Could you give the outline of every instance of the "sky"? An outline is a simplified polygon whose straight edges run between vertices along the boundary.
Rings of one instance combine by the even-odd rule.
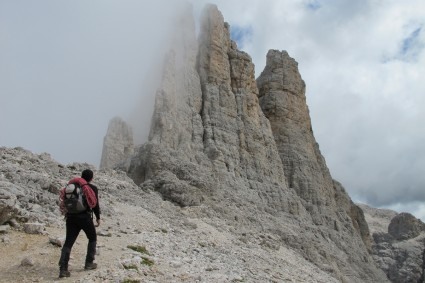
[[[412,213],[425,221],[425,133],[422,124],[425,120],[425,1],[421,0],[243,0],[197,0],[192,3],[196,22],[206,2],[216,4],[231,27],[231,35],[241,49],[250,54],[256,67],[256,77],[263,71],[268,49],[286,50],[298,63],[300,72],[306,84],[306,94],[314,132],[333,178],[342,183],[353,200],[374,206]],[[140,142],[147,138],[153,109],[154,95],[175,12],[179,10],[183,1],[161,0],[154,1],[134,0],[73,0],[0,0],[0,146],[12,147],[20,146],[37,153],[47,152],[60,163],[86,162],[99,166],[104,136],[110,119],[116,116],[138,124],[135,134]]]

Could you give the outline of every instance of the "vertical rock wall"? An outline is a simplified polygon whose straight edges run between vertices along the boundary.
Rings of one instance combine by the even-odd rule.
[[[267,55],[266,67],[257,80],[259,90],[260,104],[265,114],[270,121],[275,139],[284,168],[287,185],[296,190],[297,194],[306,202],[306,206],[311,213],[317,223],[321,223],[321,213],[317,210],[324,206],[335,206],[335,200],[333,196],[333,181],[314,137],[305,95],[305,84],[299,73],[297,62],[289,56],[286,51],[270,50]]]
[[[300,75],[297,62],[284,51],[270,50],[267,55],[266,67],[257,80],[259,91],[259,102],[265,114],[270,121],[276,143],[284,168],[287,186],[294,189],[309,213],[314,224],[328,227],[333,233],[338,232],[344,235],[347,240],[351,237],[360,237],[367,251],[371,251],[371,236],[365,219],[362,210],[352,202],[342,185],[333,180],[314,136],[305,94],[305,84]]]
[[[333,218],[338,218],[339,213],[334,213],[341,210],[349,215],[354,226],[361,236],[366,246],[370,249],[370,238],[367,224],[361,211],[353,202],[337,202],[336,195],[341,194],[350,199],[340,184],[334,183],[314,136],[305,94],[306,88],[299,72],[297,62],[284,51],[270,50],[267,55],[266,67],[257,80],[260,104],[265,114],[270,121],[273,133],[284,168],[286,180],[288,187],[293,188],[302,199],[313,220],[317,224],[327,225],[331,227],[335,225]],[[345,221],[340,217],[339,221]]]
[[[198,70],[201,80],[203,99],[202,117],[204,128],[204,146],[205,152],[217,167],[243,178],[253,180],[262,181],[266,178],[271,182],[277,182],[283,185],[282,189],[287,189],[284,185],[284,177],[282,164],[276,153],[276,148],[269,122],[264,115],[259,106],[257,96],[258,92],[254,76],[254,66],[249,55],[237,49],[235,43],[230,40],[229,27],[216,7],[210,5],[206,10],[202,22],[201,33],[199,41]]]
[[[282,164],[274,141],[269,122],[259,107],[253,65],[251,59],[247,54],[236,49],[236,44],[230,41],[229,27],[224,21],[222,15],[215,6],[209,6],[203,17],[199,42],[195,38],[195,28],[192,15],[185,15],[177,27],[173,46],[165,62],[162,83],[156,95],[156,101],[149,142],[142,147],[133,159],[127,170],[132,178],[139,184],[147,180],[155,180],[151,186],[162,193],[166,198],[184,206],[198,204],[210,193],[222,194],[229,189],[231,194],[246,191],[254,201],[258,201],[258,193],[262,195],[264,201],[277,210],[282,210],[283,202],[292,211],[299,210],[297,202],[283,196],[287,193]],[[261,192],[253,191],[249,189],[256,189]],[[225,185],[223,190],[218,188]]]

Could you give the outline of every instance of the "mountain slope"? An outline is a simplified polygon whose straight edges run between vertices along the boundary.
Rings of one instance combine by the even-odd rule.
[[[86,272],[83,268],[87,240],[83,233],[79,236],[72,252],[70,264],[71,278],[59,280],[65,282],[124,282],[129,279],[135,282],[314,282],[338,282],[333,278],[322,271],[295,251],[281,245],[274,235],[267,233],[255,234],[249,231],[242,233],[235,232],[235,228],[204,205],[182,208],[162,199],[158,193],[142,191],[122,172],[111,170],[95,172],[94,182],[99,188],[103,223],[98,229],[98,240],[96,262],[100,265],[97,270]],[[9,227],[5,233],[0,234],[0,253],[5,256],[0,257],[0,282],[57,282],[60,248],[50,243],[49,238],[63,240],[65,232],[64,223],[56,203],[59,189],[71,178],[90,165],[86,164],[71,164],[66,166],[53,161],[48,154],[37,155],[20,148],[2,148],[0,163],[0,213],[4,211],[3,201],[8,192],[17,192],[17,198],[5,223],[0,223],[0,227]],[[29,234],[24,232],[24,225],[29,222],[42,223],[45,228],[42,234]],[[144,246],[149,254],[140,253],[128,248],[130,246]],[[27,259],[32,265],[21,265],[22,259]]]

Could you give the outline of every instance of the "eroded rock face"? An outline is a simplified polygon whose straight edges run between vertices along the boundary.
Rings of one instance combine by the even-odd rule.
[[[259,102],[265,114],[270,121],[274,136],[284,168],[287,185],[295,190],[310,214],[314,223],[318,225],[323,225],[339,230],[343,227],[350,228],[345,231],[347,239],[358,234],[361,238],[367,250],[371,251],[371,239],[368,227],[361,209],[353,203],[340,183],[333,180],[313,134],[311,122],[305,96],[305,84],[300,75],[297,62],[284,51],[270,50],[267,55],[266,67],[257,80],[259,91]]]
[[[198,46],[195,34],[195,24],[190,8],[177,22],[172,44],[173,48],[169,51],[165,60],[161,84],[156,93],[155,106],[150,129],[149,141],[137,150],[126,170],[138,185],[150,179],[144,186],[161,192],[165,199],[172,201],[182,206],[198,205],[206,193],[205,187],[212,188],[213,181],[208,170],[212,170],[212,163],[203,150],[204,127],[201,115],[202,109],[202,95],[200,79],[196,67],[196,58],[198,50]],[[207,186],[203,184],[211,184]]]
[[[356,228],[366,236],[368,234],[367,227],[359,209],[351,201],[336,202],[336,194],[341,194],[341,198],[350,199],[340,183],[334,183],[314,136],[305,95],[305,84],[300,75],[297,62],[284,51],[270,50],[267,55],[266,67],[257,80],[259,91],[259,102],[263,111],[270,122],[276,144],[283,164],[286,181],[289,188],[293,188],[301,198],[316,224],[326,224],[326,217],[333,213],[337,210],[337,206],[344,207],[345,212],[350,215]]]
[[[99,169],[105,169],[112,168],[132,155],[134,150],[132,129],[125,121],[118,117],[114,117],[109,123],[108,129],[106,134],[104,138],[103,147],[100,165]]]
[[[333,194],[333,181],[313,134],[309,112],[306,102],[305,91],[305,84],[299,73],[297,62],[284,51],[270,50],[267,55],[266,67],[257,80],[259,91],[260,104],[265,114],[270,121],[274,136],[284,168],[286,180],[288,187],[293,188],[304,201],[314,220],[319,224],[323,223],[321,208],[328,206],[335,207],[335,200]]]
[[[414,238],[418,236],[423,231],[425,231],[425,224],[421,221],[409,213],[400,213],[393,218],[390,223],[388,227],[388,232],[394,239],[399,241],[402,240],[406,240]]]
[[[423,282],[424,278],[424,257],[425,251],[424,247],[425,241],[425,236],[424,223],[408,213],[399,213],[385,209],[377,209],[362,205],[365,212],[366,218],[371,224],[369,225],[380,229],[374,229],[372,247],[372,251],[373,257],[378,266],[384,271],[391,282]],[[389,227],[384,230],[384,226]]]
[[[162,82],[157,94],[149,142],[138,151],[127,171],[137,183],[152,179],[157,180],[148,184],[163,192],[166,199],[174,200],[182,206],[197,204],[209,194],[219,192],[218,187],[224,185],[229,177],[236,184],[241,181],[240,188],[256,188],[267,182],[273,189],[262,191],[271,202],[279,202],[286,188],[282,166],[273,138],[268,121],[259,107],[254,77],[254,67],[248,55],[236,49],[235,44],[231,42],[228,25],[224,23],[223,17],[216,7],[211,6],[205,13],[199,44],[195,36],[195,28],[192,15],[184,16],[186,20],[179,22],[184,25],[175,31],[185,40],[176,40],[166,60]],[[179,180],[185,182],[170,182],[174,176]],[[224,181],[219,183],[215,180],[219,175]]]
[[[67,173],[70,179],[73,174],[73,164],[68,168],[57,163],[47,153],[35,155],[28,151],[21,148],[11,148],[0,147],[0,188],[0,224],[7,223],[14,225],[13,223],[40,222],[48,224],[55,224],[60,222],[60,213],[57,205],[59,190],[67,181],[60,176]]]
[[[254,76],[254,66],[249,55],[237,49],[235,43],[230,40],[229,26],[224,21],[223,17],[216,7],[210,6],[206,10],[202,23],[200,39],[199,38],[198,70],[201,80],[203,100],[202,117],[204,128],[204,151],[214,163],[215,167],[245,179],[263,182],[266,178],[271,182],[282,184],[282,189],[287,189],[284,185],[284,175],[281,161],[276,154],[276,147],[269,123],[258,104],[257,89]]]
[[[288,245],[341,282],[386,282],[385,275],[375,267],[368,252],[370,246],[370,236],[361,210],[353,204],[341,185],[333,181],[314,139],[304,93],[305,87],[297,68],[287,56],[281,70],[277,69],[281,77],[290,74],[283,85],[279,82],[283,77],[266,78],[268,71],[263,72],[264,82],[276,79],[275,83],[266,87],[280,93],[290,90],[292,102],[285,115],[296,116],[285,124],[273,123],[283,117],[269,118],[260,107],[262,96],[254,77],[254,66],[249,55],[237,49],[236,44],[230,40],[229,26],[215,5],[206,7],[202,20],[198,43],[195,44],[195,29],[192,21],[181,21],[184,27],[175,33],[182,35],[183,41],[177,40],[167,58],[162,82],[157,94],[149,142],[141,146],[131,158],[131,162],[124,168],[135,182],[147,190],[159,191],[165,199],[184,207],[189,206],[205,207],[205,217],[217,216],[225,220],[236,233],[255,235],[265,230],[274,240],[271,246]],[[285,109],[286,98],[276,94],[274,103]],[[279,127],[290,127],[290,141],[284,142],[285,130]],[[181,48],[179,44],[190,48]],[[192,30],[192,37],[187,31]],[[268,68],[275,68],[268,63]]]

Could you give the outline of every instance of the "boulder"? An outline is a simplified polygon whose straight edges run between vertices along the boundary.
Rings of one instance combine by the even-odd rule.
[[[30,234],[43,234],[45,229],[45,224],[41,223],[25,223],[23,226],[25,233]]]
[[[423,231],[425,231],[425,224],[420,220],[415,217],[409,213],[400,213],[393,218],[390,223],[388,227],[388,233],[394,238],[399,241],[404,240],[411,239],[417,237]]]
[[[18,210],[17,207],[17,199],[16,194],[13,193],[13,190],[8,189],[14,186],[14,185],[8,182],[1,182],[0,180],[0,225],[2,225],[7,222],[14,218],[15,218],[16,215]]]

